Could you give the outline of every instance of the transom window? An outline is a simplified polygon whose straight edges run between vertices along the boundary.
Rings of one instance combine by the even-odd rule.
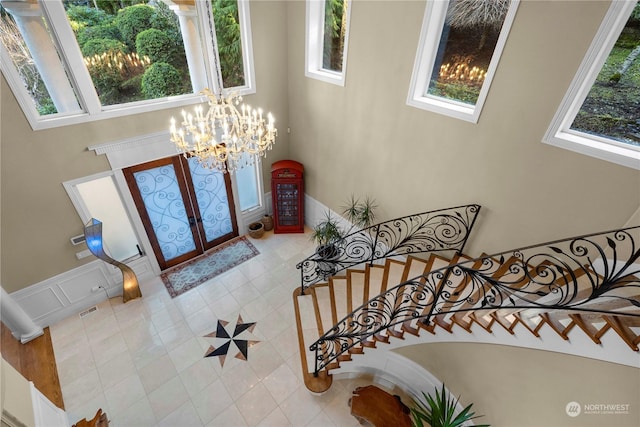
[[[345,76],[351,4],[349,0],[307,0],[306,5],[306,76],[343,86],[345,82]]]
[[[449,1],[427,1],[407,104],[412,106],[473,122],[477,122],[516,11],[519,0],[494,0],[488,1],[453,0]]]
[[[591,45],[544,138],[543,142],[640,170],[640,2],[625,1],[612,3]]]
[[[218,89],[216,74],[220,73],[225,88],[232,88],[243,94],[255,92],[248,3],[243,0],[180,1],[176,0],[99,2],[76,0],[40,0],[29,2],[0,0],[0,23],[2,71],[34,129],[38,129],[194,103],[201,99],[197,92],[205,88]]]

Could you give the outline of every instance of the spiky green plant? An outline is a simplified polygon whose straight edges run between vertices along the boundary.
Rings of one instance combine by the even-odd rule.
[[[311,239],[317,243],[320,247],[332,244],[339,240],[343,237],[343,233],[339,226],[338,219],[332,216],[330,211],[327,211],[323,220],[316,224],[311,235]]]
[[[470,404],[457,414],[455,414],[456,409],[459,399],[449,395],[443,383],[441,391],[435,388],[435,398],[430,394],[428,395],[423,392],[424,401],[416,401],[416,407],[411,408],[413,425],[419,427],[425,426],[438,427],[458,427],[463,425],[468,421],[480,417],[475,415],[471,410],[472,404]],[[478,425],[475,427],[490,427],[487,423],[486,425]]]
[[[375,210],[377,207],[375,200],[368,196],[361,201],[352,194],[350,198],[342,208],[342,213],[349,222],[351,222],[354,227],[365,228],[373,225],[375,218]],[[345,235],[350,233],[353,230],[349,230]]]

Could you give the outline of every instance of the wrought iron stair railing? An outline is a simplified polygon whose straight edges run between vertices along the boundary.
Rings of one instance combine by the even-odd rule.
[[[425,212],[389,220],[354,232],[334,243],[331,250],[320,250],[297,264],[296,268],[301,271],[301,293],[303,294],[308,287],[344,269],[363,263],[372,263],[377,260],[399,255],[448,251],[462,252],[475,222],[481,206],[476,204],[470,204],[461,206]]]
[[[523,248],[465,261],[432,271],[399,284],[374,297],[345,317],[308,348],[315,353],[315,375],[353,347],[391,328],[398,328],[418,320],[428,325],[440,316],[469,312],[474,313],[509,312],[517,314],[588,313],[640,318],[640,226],[571,238]]]

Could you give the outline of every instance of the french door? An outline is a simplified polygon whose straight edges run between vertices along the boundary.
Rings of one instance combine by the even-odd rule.
[[[202,167],[196,158],[185,159],[182,155],[170,158],[158,160],[127,168],[123,172],[150,241],[159,266],[163,270],[190,259],[219,244],[238,236],[238,231],[229,175]]]

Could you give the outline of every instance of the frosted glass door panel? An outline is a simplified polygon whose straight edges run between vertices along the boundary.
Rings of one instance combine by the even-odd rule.
[[[122,169],[151,245],[159,265],[162,270],[186,261],[222,243],[238,236],[238,232],[229,175],[201,167],[195,159],[188,160],[182,156],[170,157]]]
[[[193,184],[195,196],[200,213],[206,241],[210,242],[225,235],[233,232],[232,220],[225,183],[224,176],[221,172],[202,167],[194,156],[189,159],[189,167]]]
[[[164,259],[168,261],[186,254],[196,249],[194,238],[189,222],[189,216],[186,211],[174,166],[170,164],[168,165],[133,173],[134,178],[143,201]]]

